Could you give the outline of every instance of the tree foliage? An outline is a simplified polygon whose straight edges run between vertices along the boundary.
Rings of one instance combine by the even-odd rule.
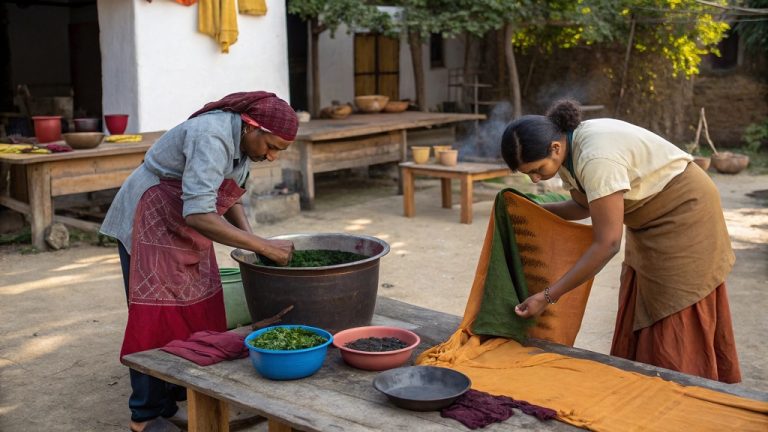
[[[288,12],[299,16],[306,21],[317,20],[320,32],[329,30],[333,35],[340,25],[346,25],[349,31],[359,28],[366,28],[375,31],[387,31],[391,23],[390,15],[379,10],[375,5],[359,0],[288,0]]]
[[[745,19],[737,23],[734,29],[741,39],[747,49],[755,51],[768,53],[768,21],[764,20],[766,16],[761,16],[762,20],[757,20]],[[754,9],[768,9],[768,0],[749,0],[745,2],[745,6]]]

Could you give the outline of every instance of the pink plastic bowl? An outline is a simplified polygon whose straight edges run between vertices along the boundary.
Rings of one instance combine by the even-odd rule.
[[[418,335],[408,330],[396,327],[386,326],[366,326],[344,330],[334,334],[333,345],[339,349],[343,360],[351,366],[361,369],[375,371],[385,370],[401,366],[409,360],[413,350],[419,345],[420,339]],[[362,338],[370,338],[395,337],[408,344],[406,348],[391,351],[377,352],[360,351],[345,347],[346,344]]]

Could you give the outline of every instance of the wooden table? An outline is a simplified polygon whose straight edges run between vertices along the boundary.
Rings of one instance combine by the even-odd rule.
[[[141,372],[187,387],[188,397],[189,431],[228,431],[228,406],[232,404],[252,410],[268,419],[270,431],[288,432],[293,429],[307,431],[435,431],[468,430],[457,421],[441,417],[439,412],[413,412],[397,408],[371,386],[376,373],[359,370],[345,365],[337,349],[330,349],[323,366],[314,376],[294,381],[273,381],[261,378],[246,358],[202,367],[160,350],[152,350],[125,356],[122,363]],[[417,333],[423,341],[416,351],[420,352],[447,339],[459,325],[459,317],[418,307],[382,297],[378,297],[373,323],[377,325],[391,325],[409,329]],[[726,393],[762,400],[768,400],[766,393],[717,382],[622,359],[541,341],[535,340],[529,344],[544,350],[597,361],[651,376],[657,376],[686,385],[695,385]],[[484,429],[488,431],[533,430],[564,431],[581,430],[557,421],[541,422],[530,416],[518,414],[503,422],[491,425]]]
[[[300,125],[296,140],[280,157],[282,168],[298,173],[301,178],[301,188],[299,192],[304,210],[314,208],[315,189],[314,184],[314,174],[356,167],[363,167],[382,163],[406,161],[407,152],[407,130],[453,124],[464,121],[485,119],[485,115],[444,113],[431,113],[407,111],[400,113],[368,114],[353,115],[341,120],[314,120]]]
[[[39,154],[0,154],[0,165],[9,166],[11,173],[10,191],[6,195],[4,190],[0,190],[0,204],[26,215],[31,223],[32,245],[39,249],[45,249],[44,230],[55,221],[61,222],[72,226],[88,228],[90,223],[67,217],[54,215],[53,197],[64,195],[96,191],[120,187],[131,172],[142,163],[145,153],[150,147],[164,132],[142,133],[143,141],[130,143],[110,143],[104,142],[94,149],[79,150],[63,153]]]
[[[435,164],[417,164],[413,162],[400,163],[403,186],[403,199],[404,215],[412,218],[415,214],[414,181],[416,175],[441,178],[442,208],[452,208],[451,179],[460,179],[460,222],[466,224],[472,224],[472,212],[473,182],[493,178],[509,175],[511,171],[506,165],[468,162],[461,162],[454,166],[447,166]]]

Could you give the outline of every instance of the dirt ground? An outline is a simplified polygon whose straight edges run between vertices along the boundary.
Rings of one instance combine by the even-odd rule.
[[[129,416],[127,401],[130,390],[127,369],[119,364],[118,355],[127,314],[118,257],[115,248],[82,245],[61,251],[24,255],[11,248],[0,252],[0,431],[127,431]],[[391,182],[357,179],[319,181],[317,195],[317,209],[272,225],[257,226],[255,231],[264,236],[305,232],[353,232],[376,236],[389,242],[392,251],[381,260],[380,295],[461,316],[468,295],[496,188],[476,185],[473,225],[459,224],[458,204],[452,209],[441,209],[438,183],[424,180],[417,183],[416,218],[402,218],[402,199]],[[751,191],[768,189],[768,176],[727,176],[712,174],[721,192],[737,263],[727,283],[745,386],[768,392],[768,348],[765,343],[768,275],[768,202],[746,195]],[[614,326],[621,256],[617,256],[597,277],[576,346],[607,354]],[[216,247],[220,266],[234,266],[227,247]]]

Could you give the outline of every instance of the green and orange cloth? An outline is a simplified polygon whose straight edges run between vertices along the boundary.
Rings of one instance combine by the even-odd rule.
[[[526,335],[572,346],[581,323],[592,280],[562,297],[534,322],[522,320],[515,315],[514,306],[529,295],[540,291],[563,275],[592,243],[592,230],[590,226],[564,221],[515,191],[505,190],[498,194],[462,322],[457,330],[447,341],[424,352],[417,359],[418,364],[441,366],[455,369],[471,377],[473,389],[496,395],[506,396],[556,410],[558,419],[572,425],[598,431],[652,430],[657,431],[675,430],[718,431],[727,430],[768,431],[768,403],[735,396],[695,386],[685,386],[659,378],[626,371],[596,361],[574,358],[524,346],[516,340]]]

